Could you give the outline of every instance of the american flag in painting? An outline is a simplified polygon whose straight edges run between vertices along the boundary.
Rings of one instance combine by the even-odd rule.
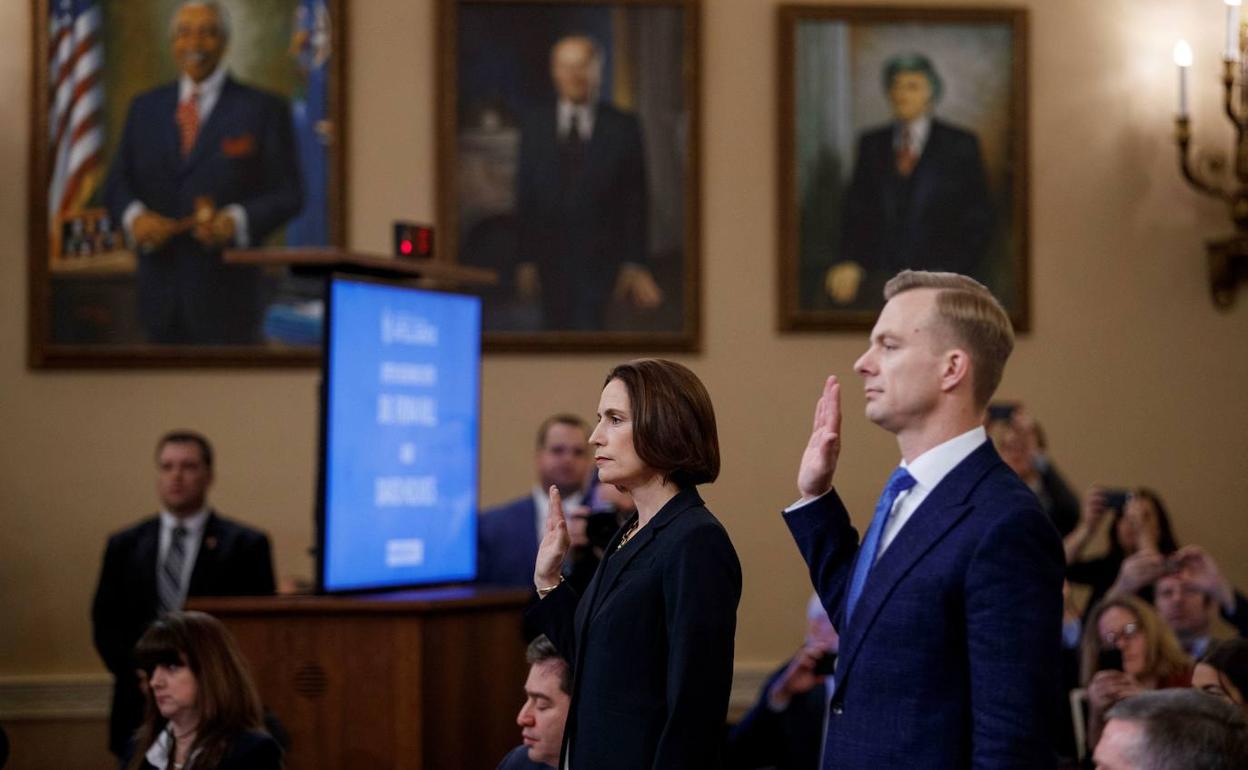
[[[104,61],[101,8],[97,0],[50,0],[49,87],[48,99],[51,165],[49,173],[49,226],[54,228],[58,216],[79,209],[95,188],[104,147],[104,132],[102,114],[104,95],[101,73]]]

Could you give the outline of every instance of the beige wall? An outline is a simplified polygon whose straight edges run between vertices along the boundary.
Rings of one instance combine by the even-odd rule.
[[[1233,313],[1217,313],[1206,296],[1202,243],[1228,226],[1219,208],[1188,191],[1176,173],[1170,123],[1175,86],[1169,54],[1175,36],[1188,35],[1199,52],[1193,80],[1198,138],[1221,150],[1230,139],[1216,102],[1220,7],[1159,0],[1043,0],[1032,7],[1033,288],[1034,332],[1021,340],[1001,393],[1027,401],[1046,424],[1056,460],[1074,482],[1147,483],[1161,490],[1175,514],[1180,539],[1207,545],[1240,585],[1248,586],[1248,523],[1241,506],[1248,497],[1248,400],[1248,289]],[[216,504],[271,531],[280,573],[308,576],[315,460],[316,379],[312,372],[30,372],[25,367],[26,299],[25,236],[30,40],[29,2],[0,2],[0,141],[0,242],[8,246],[0,274],[0,676],[99,672],[89,638],[88,607],[105,535],[153,509],[151,442],[164,429],[181,424],[207,430],[220,448]],[[724,474],[705,494],[736,542],[746,575],[737,643],[740,664],[778,660],[797,642],[808,584],[777,511],[794,497],[793,475],[814,397],[826,372],[847,375],[863,343],[862,334],[778,335],[775,327],[775,3],[770,0],[706,0],[704,14],[704,353],[681,358],[702,374],[715,400],[723,436]],[[434,0],[373,0],[351,4],[350,227],[354,246],[382,252],[392,218],[432,219],[434,211]],[[490,356],[485,360],[482,497],[494,504],[528,487],[531,432],[537,416],[568,407],[592,415],[602,374],[615,356]],[[896,454],[893,442],[861,417],[861,396],[850,384],[840,487],[862,522]]]

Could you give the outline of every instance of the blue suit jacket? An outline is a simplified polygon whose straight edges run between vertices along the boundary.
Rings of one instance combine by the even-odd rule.
[[[841,633],[835,689],[829,715],[825,768],[1053,768],[1052,720],[1060,694],[1060,634],[1062,607],[1063,552],[1058,534],[1031,492],[1005,465],[987,441],[948,474],[927,497],[872,568],[849,626],[844,625],[844,598],[859,548],[858,535],[835,491],[784,516],[810,570],[815,587]]]
[[[478,582],[493,585],[532,588],[538,541],[536,526],[536,510],[532,495],[527,495],[497,507],[481,512],[478,524]]]
[[[545,764],[534,762],[528,758],[528,749],[523,745],[515,748],[506,755],[496,770],[554,770],[550,766]]]
[[[179,219],[193,215],[196,197],[207,196],[217,208],[239,203],[247,213],[250,245],[257,246],[302,209],[303,196],[289,108],[284,99],[226,78],[217,101],[187,158],[182,158],[175,116],[179,90],[175,81],[134,98],[104,192],[111,215],[120,223],[126,208],[135,200],[162,216]],[[258,269],[223,265],[219,251],[206,249],[188,233],[174,237],[158,250],[139,254],[137,284],[140,321],[154,342],[250,343],[257,337],[263,300]]]

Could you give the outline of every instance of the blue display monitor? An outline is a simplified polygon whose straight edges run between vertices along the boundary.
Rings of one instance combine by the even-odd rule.
[[[322,435],[319,513],[319,590],[327,593],[387,589],[472,580],[476,573],[476,513],[478,498],[478,449],[481,312],[479,298],[333,275],[329,285],[323,354]]]

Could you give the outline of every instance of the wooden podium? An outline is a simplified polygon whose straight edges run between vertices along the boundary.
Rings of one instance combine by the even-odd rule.
[[[521,743],[515,717],[523,703],[523,685],[527,675],[520,617],[529,597],[526,591],[455,587],[363,596],[293,596],[192,599],[188,607],[213,614],[229,628],[247,658],[265,706],[274,713],[290,733],[291,749],[285,760],[288,770],[344,770],[351,768],[422,770],[494,770],[505,753]]]

